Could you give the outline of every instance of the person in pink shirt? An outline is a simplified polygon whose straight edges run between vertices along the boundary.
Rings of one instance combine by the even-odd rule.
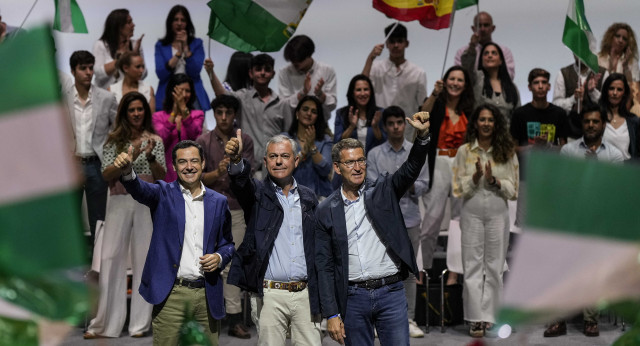
[[[174,74],[169,81],[166,89],[166,93],[163,103],[162,110],[153,114],[152,123],[157,134],[162,138],[165,150],[165,156],[166,160],[171,160],[171,153],[175,145],[182,140],[194,140],[201,134],[204,117],[203,111],[193,109],[193,104],[195,99],[194,86],[193,81],[185,74]],[[167,165],[167,173],[164,180],[168,182],[175,181],[177,177],[176,173],[172,165]]]

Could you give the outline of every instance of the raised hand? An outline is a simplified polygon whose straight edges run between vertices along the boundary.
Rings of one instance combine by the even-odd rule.
[[[435,96],[437,96],[441,93],[444,88],[444,82],[441,80],[437,80],[434,85],[434,89],[432,93]]]
[[[314,93],[319,99],[322,94],[323,93],[322,88],[324,84],[324,79],[322,78],[320,78],[314,88]]]
[[[429,132],[430,121],[430,117],[429,112],[416,112],[412,118],[407,117],[406,120],[410,125],[416,129],[418,136],[425,137]]]
[[[206,58],[204,62],[204,66],[205,70],[211,79],[212,76],[214,65],[213,61],[209,58]]]
[[[369,58],[372,60],[381,55],[382,52],[384,48],[384,44],[378,44],[376,45],[375,45],[369,55]]]
[[[134,161],[133,156],[134,146],[130,145],[127,152],[123,152],[118,155],[114,161],[113,165],[120,170],[122,175],[127,175],[131,173],[132,169],[132,162]]]
[[[225,147],[225,154],[229,157],[231,162],[235,164],[239,163],[242,158],[241,154],[242,152],[243,146],[241,134],[241,129],[237,129],[236,137],[230,138]]]
[[[349,109],[349,116],[348,121],[349,119],[349,125],[354,127],[355,128],[357,127],[358,115],[359,111],[352,106]]]
[[[311,76],[310,72],[307,72],[305,78],[303,88],[303,94],[306,95],[308,94],[311,89]]]
[[[137,53],[141,52],[140,51],[141,43],[144,36],[144,34],[143,33],[139,39],[135,41],[133,48],[133,51]]]
[[[156,144],[156,142],[154,139],[150,138],[148,138],[148,141],[146,146],[142,150],[147,158],[152,155],[152,151],[154,148]]]
[[[371,126],[374,128],[376,128],[378,125],[381,119],[382,114],[383,113],[379,110],[374,113],[374,117],[372,119]]]

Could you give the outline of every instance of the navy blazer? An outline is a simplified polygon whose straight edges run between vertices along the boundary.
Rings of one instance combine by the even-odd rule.
[[[149,207],[151,212],[153,223],[153,233],[142,275],[139,291],[143,298],[151,304],[160,304],[169,296],[175,281],[180,263],[185,230],[185,202],[178,181],[168,183],[161,181],[152,184],[141,180],[137,178],[131,181],[120,179],[129,194],[137,201]],[[231,229],[231,218],[226,197],[210,189],[205,187],[204,202],[204,232],[203,255],[217,253],[221,255],[222,261],[218,269],[212,272],[204,272],[206,297],[210,313],[216,319],[222,319],[225,315],[225,307],[223,297],[223,281],[221,275],[221,271],[230,261],[234,251]]]
[[[417,179],[426,160],[426,156],[429,145],[420,143],[420,139],[416,139],[407,160],[393,175],[387,174],[378,178],[375,182],[367,181],[363,194],[364,201],[368,216],[381,241],[385,246],[390,257],[401,264],[400,272],[404,274],[409,270],[418,276],[418,271],[415,254],[410,241],[399,204],[400,199]],[[317,225],[316,233],[316,266],[318,274],[322,315],[328,317],[337,314],[346,315],[349,270],[348,263],[348,242],[343,198],[339,188],[316,208]]]
[[[263,282],[275,241],[283,221],[284,213],[271,180],[267,177],[262,181],[250,178],[251,167],[247,160],[243,159],[244,168],[239,175],[230,175],[232,190],[243,209],[247,226],[244,239],[234,255],[227,282],[248,291],[263,295]],[[311,314],[320,314],[318,286],[314,260],[315,249],[314,244],[315,238],[314,233],[316,220],[314,212],[317,205],[317,198],[312,190],[302,185],[298,184],[302,212],[303,242],[307,271],[308,288]]]

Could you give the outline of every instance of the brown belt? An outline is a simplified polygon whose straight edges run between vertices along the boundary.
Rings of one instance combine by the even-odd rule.
[[[442,156],[455,157],[458,149],[438,149],[438,156]]]
[[[274,289],[287,290],[290,292],[298,292],[304,290],[307,286],[307,282],[303,281],[295,282],[280,282],[267,280],[263,280],[263,288],[269,288]]]

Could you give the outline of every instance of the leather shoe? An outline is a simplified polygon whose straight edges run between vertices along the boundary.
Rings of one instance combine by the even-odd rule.
[[[598,322],[584,321],[584,331],[585,336],[590,337],[595,337],[599,336],[599,331]]]
[[[557,322],[552,324],[546,329],[544,333],[544,337],[557,337],[562,335],[566,335],[567,331],[566,327],[566,323],[564,321],[562,322]]]
[[[87,340],[94,339],[98,339],[105,338],[104,336],[98,335],[91,332],[86,332],[83,334],[83,338]]]
[[[242,339],[247,339],[251,338],[251,334],[243,329],[241,325],[237,324],[229,328],[228,335]]]

